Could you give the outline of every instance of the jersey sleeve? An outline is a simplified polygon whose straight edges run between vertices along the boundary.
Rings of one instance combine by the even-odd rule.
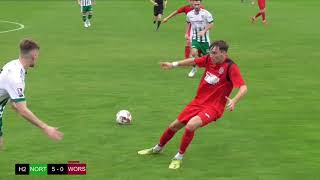
[[[18,102],[25,101],[24,88],[24,84],[23,82],[19,82],[11,80],[12,81],[8,81],[8,83],[6,87],[6,89],[9,95],[11,100],[14,102]]]
[[[233,85],[233,87],[237,88],[241,88],[239,87],[246,84],[245,83],[238,67],[236,64],[232,64],[229,71],[230,78]]]
[[[212,14],[209,12],[207,12],[207,17],[206,18],[208,23],[213,23],[214,21]]]
[[[183,7],[179,7],[181,8],[177,9],[177,12],[178,14],[186,12],[185,11],[185,6]]]
[[[208,55],[198,58],[195,58],[194,61],[198,67],[206,67],[208,63],[209,59]]]

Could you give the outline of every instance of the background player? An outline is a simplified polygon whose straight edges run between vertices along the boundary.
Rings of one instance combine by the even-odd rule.
[[[151,0],[149,1],[153,4],[154,8],[154,19],[153,23],[156,24],[156,31],[158,31],[161,24],[161,19],[163,14],[163,10],[165,9],[167,4],[167,0]]]
[[[93,15],[93,9],[92,5],[96,3],[95,0],[77,0],[78,4],[81,6],[82,18],[82,19],[84,23],[84,27],[86,27],[86,28],[91,26],[91,22],[90,21]]]
[[[164,18],[162,22],[165,23],[169,21],[169,19],[173,18],[174,17],[178,14],[184,13],[186,14],[194,9],[193,4],[193,0],[188,0],[189,4],[179,8],[171,13],[168,17]],[[191,26],[192,25],[188,24],[189,30],[189,32],[185,33],[186,44],[185,47],[185,58],[189,58],[190,57],[191,47],[190,36]],[[204,7],[202,6],[200,7],[204,9]]]
[[[63,138],[63,134],[57,130],[57,128],[50,126],[43,122],[35,115],[28,109],[24,93],[25,85],[25,76],[26,72],[30,67],[34,67],[37,61],[40,47],[34,41],[30,40],[23,40],[20,44],[20,55],[19,59],[11,61],[4,66],[0,71],[0,149],[3,146],[2,117],[5,106],[9,101],[13,108],[24,118],[36,126],[41,129],[52,139],[56,140],[60,140]]]
[[[266,1],[264,0],[258,0],[258,2],[259,12],[255,15],[257,16],[253,16],[251,19],[253,24],[254,23],[255,23],[257,18],[260,16],[262,16],[262,22],[263,24],[267,24],[265,12],[266,12]]]
[[[194,0],[193,4],[194,10],[190,11],[187,15],[187,23],[192,25],[191,26],[191,46],[192,48],[191,53],[192,57],[198,57],[198,51],[201,51],[202,55],[204,55],[208,54],[209,50],[210,42],[209,34],[209,30],[213,28],[213,18],[211,13],[204,9],[201,9],[201,0]],[[192,77],[194,77],[197,71],[196,66],[194,66],[187,76]],[[187,25],[186,28],[186,33],[188,33],[189,29],[189,25]]]
[[[227,56],[228,46],[226,42],[221,40],[213,43],[210,49],[210,55],[207,55],[200,58],[190,58],[175,62],[161,62],[161,69],[172,69],[179,66],[191,66],[196,65],[200,67],[204,67],[206,69],[199,85],[196,97],[192,100],[180,114],[176,120],[171,123],[160,138],[159,143],[152,148],[139,151],[138,154],[142,155],[155,154],[160,153],[166,144],[175,134],[179,130],[185,126],[185,131],[183,135],[178,153],[174,157],[169,167],[171,169],[177,169],[181,167],[182,160],[188,146],[191,142],[197,129],[219,119],[223,114],[226,104],[229,110],[233,111],[240,98],[247,93],[247,88],[241,75],[239,68]],[[233,88],[240,88],[234,98],[230,99],[229,96]]]

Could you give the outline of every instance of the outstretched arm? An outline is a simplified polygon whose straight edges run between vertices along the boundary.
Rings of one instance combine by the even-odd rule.
[[[239,91],[237,93],[232,99],[228,97],[224,97],[226,98],[228,102],[227,103],[227,109],[230,109],[228,110],[233,111],[235,107],[235,106],[244,95],[246,94],[248,90],[247,91],[247,87],[246,85],[242,85],[241,87],[240,85]]]
[[[42,121],[28,109],[27,105],[25,101],[21,101],[23,102],[12,102],[12,107],[24,118],[36,126],[44,131],[51,139],[56,140],[60,140],[63,138],[63,134],[54,127],[52,127],[48,125]]]
[[[194,62],[194,58],[187,58],[189,59],[179,60],[181,61],[169,62],[160,62],[160,65],[161,69],[165,69],[167,70],[180,66],[193,66],[197,64]]]
[[[178,11],[176,10],[174,11],[168,16],[164,18],[163,23],[165,23],[170,19],[178,14]]]

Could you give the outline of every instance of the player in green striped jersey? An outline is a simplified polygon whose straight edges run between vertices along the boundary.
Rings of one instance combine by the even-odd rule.
[[[10,61],[1,68],[0,69],[0,150],[2,149],[3,143],[2,118],[3,114],[6,104],[11,104],[14,110],[31,123],[39,128],[53,140],[60,140],[63,138],[63,134],[54,127],[50,126],[41,120],[29,109],[27,105],[26,100],[24,93],[25,87],[25,77],[27,70],[35,66],[38,58],[40,48],[37,43],[31,40],[26,39],[20,42],[20,56],[18,59]]]
[[[86,28],[91,26],[91,22],[90,21],[93,15],[93,9],[92,5],[96,3],[95,0],[77,0],[78,4],[81,6],[82,18],[82,19],[84,23],[84,27],[86,27]]]
[[[209,32],[210,29],[213,28],[213,17],[211,13],[206,10],[201,8],[201,0],[194,0],[193,4],[194,8],[194,10],[190,11],[187,15],[187,21],[188,25],[186,29],[186,34],[189,30],[189,24],[191,24],[191,48],[192,46],[191,54],[194,58],[198,56],[198,51],[200,51],[202,55],[204,55],[208,54],[209,50],[210,43]],[[194,77],[196,72],[197,71],[195,66],[194,66],[188,75],[190,77]]]

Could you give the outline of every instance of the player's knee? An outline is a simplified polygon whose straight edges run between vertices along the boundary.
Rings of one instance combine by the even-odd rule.
[[[197,57],[198,56],[198,52],[194,50],[192,50],[191,54],[193,57]]]
[[[201,127],[202,123],[202,119],[201,121],[200,117],[197,116],[193,118],[187,123],[186,128],[187,129],[191,130],[189,131],[194,131],[200,127]]]
[[[184,126],[176,120],[177,121],[172,122],[169,126],[170,129],[174,131],[178,131],[179,130]]]
[[[191,130],[189,131],[194,131],[198,128],[196,124],[191,122],[190,122],[186,125],[186,129]]]

